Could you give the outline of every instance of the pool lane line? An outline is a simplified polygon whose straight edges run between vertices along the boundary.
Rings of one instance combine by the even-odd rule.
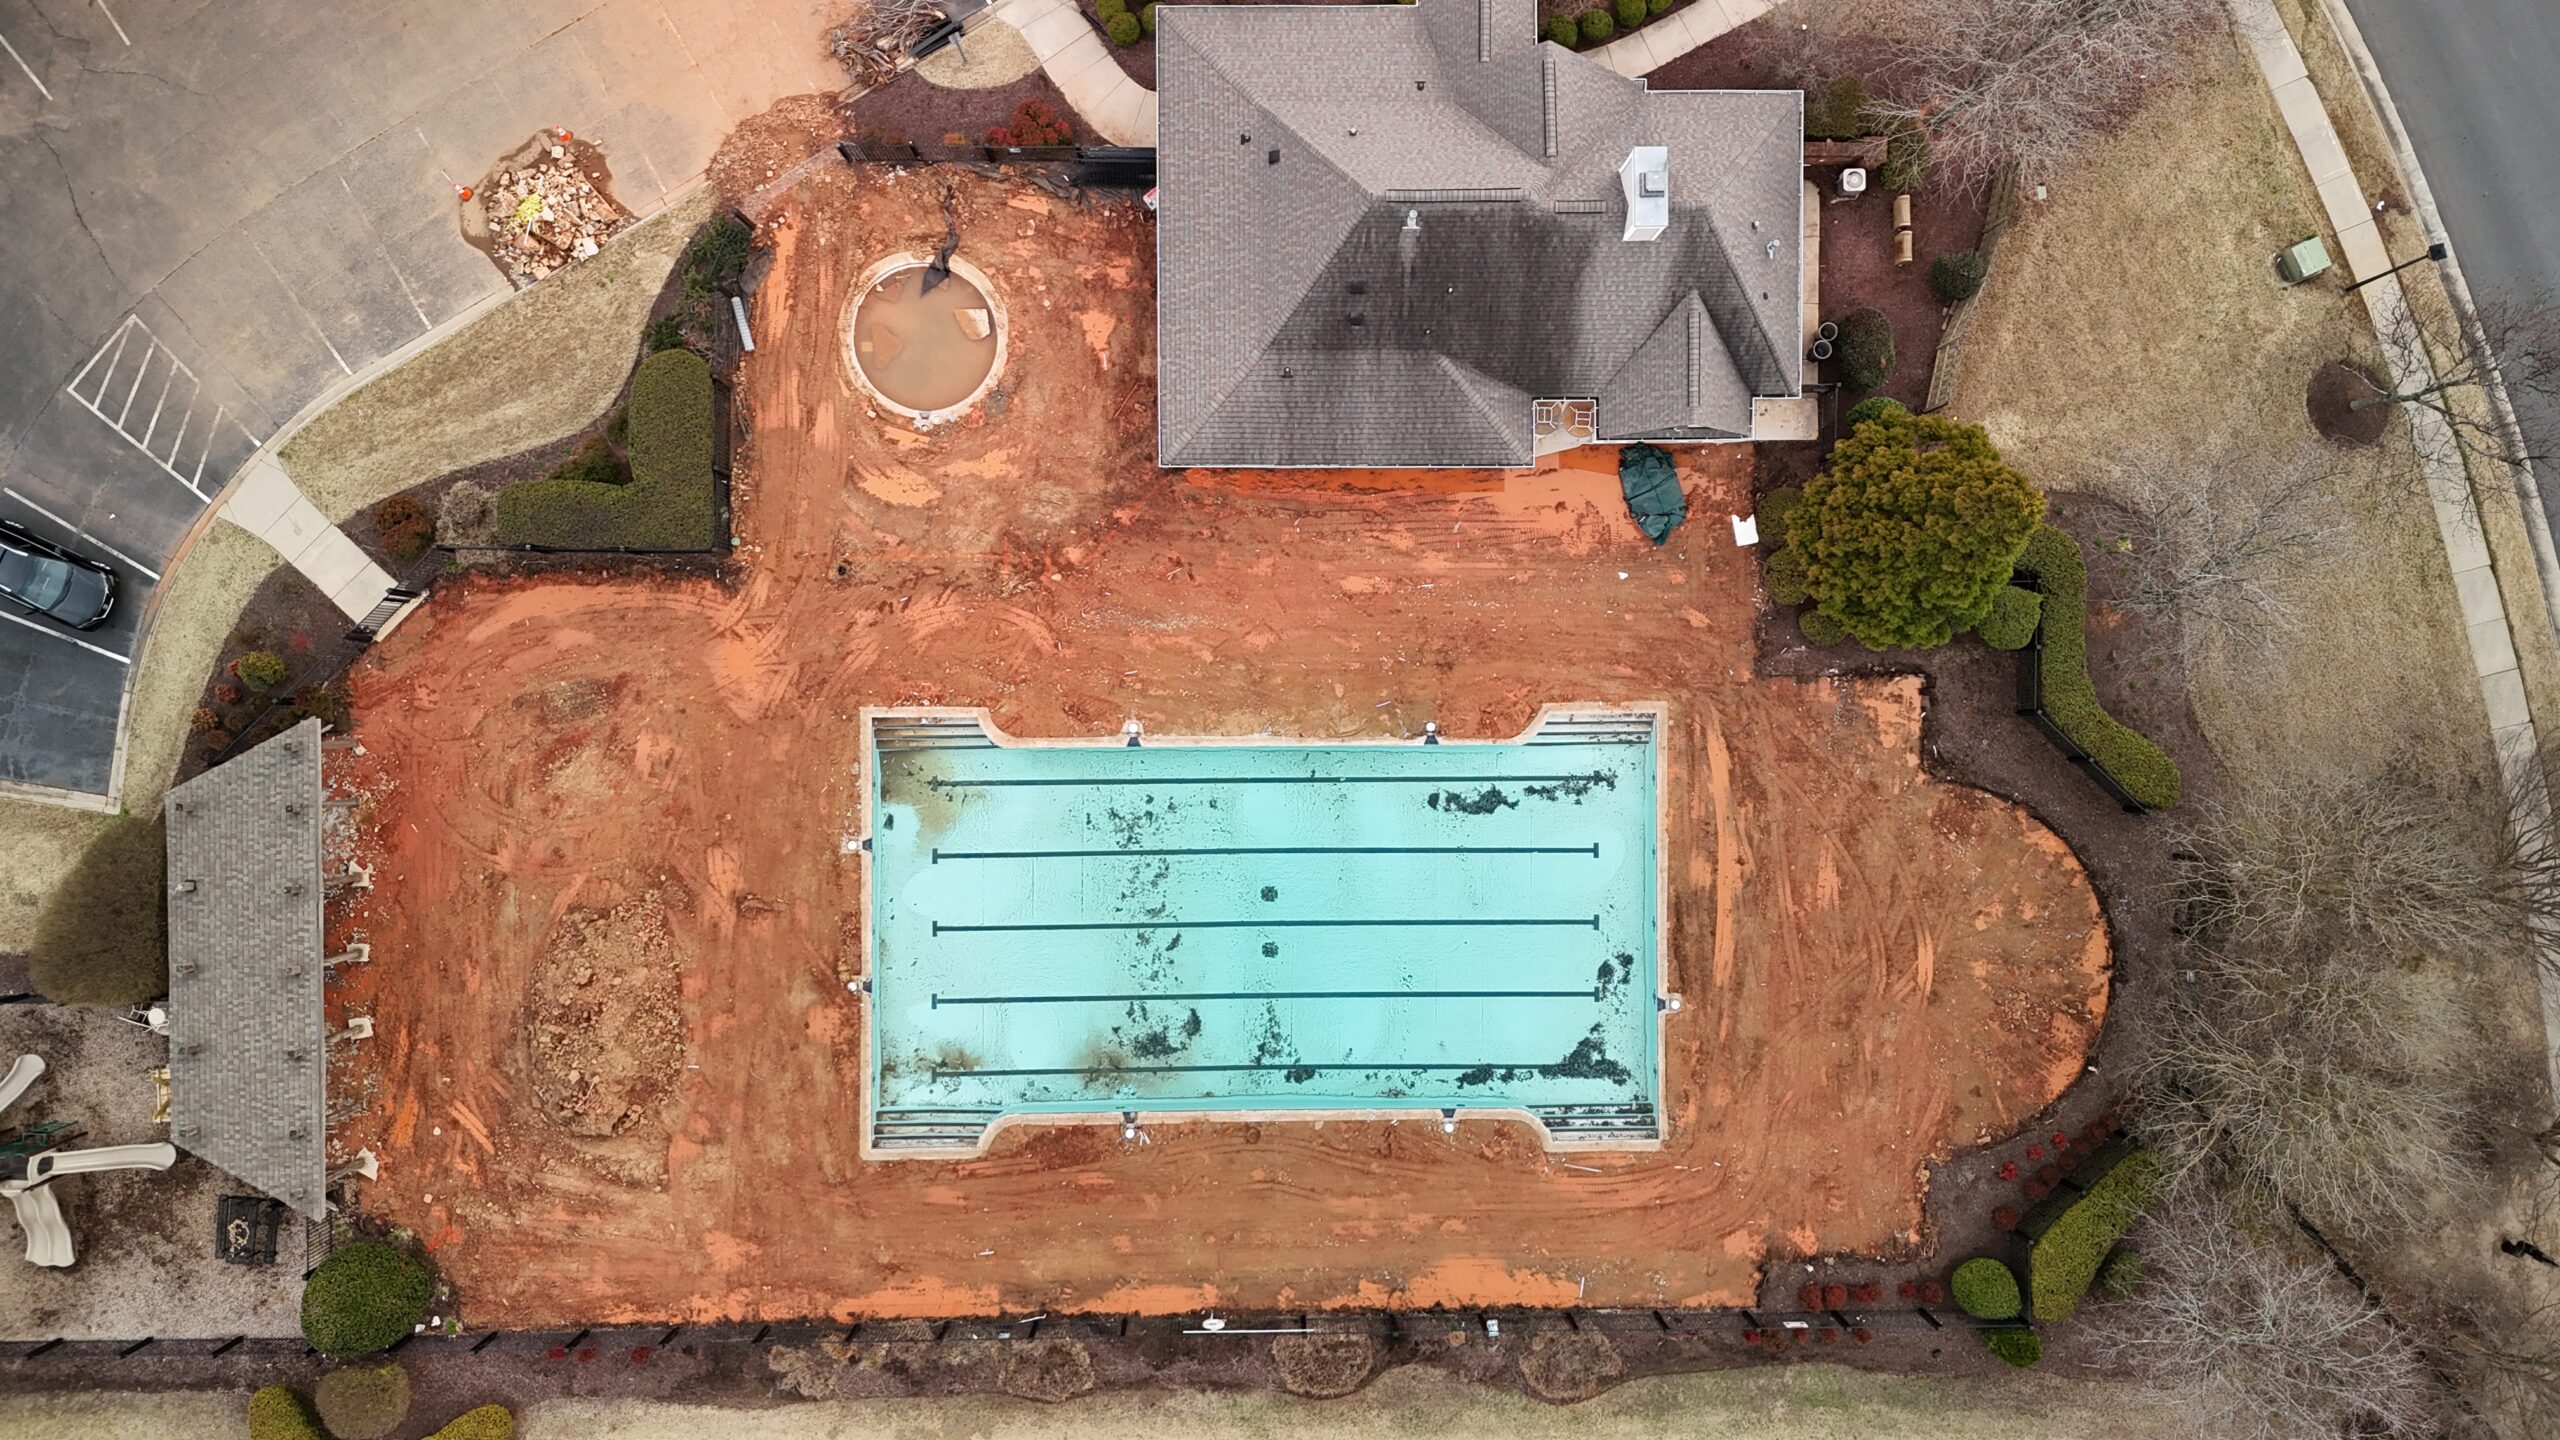
[[[1493,1070],[1536,1074],[1556,1067],[1555,1060],[1505,1064],[1501,1062],[1339,1062],[1317,1063],[1282,1061],[1221,1064],[989,1068],[964,1069],[934,1066],[929,1073],[934,1078],[1017,1078],[1071,1076],[1105,1077],[1126,1074],[1191,1074],[1305,1070],[1317,1073],[1332,1071],[1377,1072],[1413,1072]]]
[[[1513,785],[1584,783],[1615,784],[1613,772],[1597,771],[1571,774],[1494,775],[1286,775],[1196,776],[1139,775],[1135,776],[968,778],[931,777],[925,781],[928,788],[982,788],[1290,784],[1421,784],[1444,785],[1462,784]]]
[[[1596,842],[1577,846],[1253,846],[1056,850],[984,851],[945,851],[937,847],[931,851],[931,864],[949,860],[1014,860],[1064,858],[1121,858],[1274,855],[1565,855],[1600,858],[1600,845]]]
[[[994,996],[931,996],[930,1009],[946,1005],[996,1005],[1062,1003],[1088,1003],[1364,999],[1588,999],[1596,1002],[1603,998],[1600,985],[1575,989],[1515,990],[1422,990],[1158,992]]]
[[[1476,917],[1436,918],[1339,918],[1098,922],[1035,922],[988,924],[951,924],[933,921],[931,934],[936,937],[949,933],[1128,931],[1145,930],[1320,928],[1529,927],[1587,927],[1598,931],[1602,917],[1595,915],[1587,918],[1496,918]]]

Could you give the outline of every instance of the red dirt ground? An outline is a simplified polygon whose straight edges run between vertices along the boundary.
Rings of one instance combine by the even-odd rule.
[[[764,229],[777,252],[738,395],[754,425],[741,467],[739,582],[631,577],[460,581],[381,645],[355,676],[358,789],[378,883],[352,917],[374,947],[332,1002],[373,1017],[377,1038],[332,1080],[371,1107],[335,1139],[382,1157],[362,1208],[425,1236],[479,1324],[1267,1306],[1748,1304],[1763,1260],[1822,1251],[1914,1251],[1928,1160],[2009,1134],[2074,1078],[2103,1010],[2109,945],[2091,889],[2064,845],[2016,807],[1922,773],[1919,681],[1754,679],[1755,573],[1723,522],[1748,497],[1748,452],[1716,447],[1682,457],[1693,517],[1667,548],[1648,546],[1626,518],[1607,451],[1535,473],[1393,483],[1394,477],[1159,472],[1152,464],[1151,221],[1118,200],[1081,208],[956,171],[963,250],[991,273],[1014,324],[1001,408],[926,438],[870,419],[841,369],[842,312],[865,262],[940,237],[939,177],[823,169],[778,203]],[[860,791],[857,711],[866,704],[986,705],[1019,736],[1110,733],[1132,715],[1162,733],[1512,736],[1545,701],[1670,703],[1668,982],[1690,1002],[1668,1030],[1669,1136],[1660,1152],[1551,1155],[1513,1122],[1156,1125],[1142,1148],[1107,1126],[1010,1129],[977,1161],[859,1162],[858,863],[840,852]],[[651,983],[675,966],[683,1036],[663,1075],[612,1074],[615,1111],[574,1133],[551,1117],[589,1033],[537,1040],[587,988]],[[638,908],[636,940],[613,948],[594,936]],[[635,1025],[627,1000],[575,1025]]]

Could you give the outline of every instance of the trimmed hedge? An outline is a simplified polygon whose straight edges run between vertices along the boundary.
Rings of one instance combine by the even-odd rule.
[[[322,1375],[315,1384],[310,1404],[334,1440],[378,1440],[396,1428],[409,1412],[410,1388],[405,1371],[396,1363],[346,1367]]]
[[[689,350],[669,349],[647,357],[635,372],[629,406],[630,484],[604,484],[557,475],[517,483],[499,492],[496,535],[502,545],[532,544],[568,548],[704,551],[717,544],[716,487],[712,471],[715,420],[711,374],[707,361]]]
[[[511,1412],[502,1404],[487,1404],[469,1411],[427,1437],[427,1440],[512,1440],[514,1433]]]
[[[303,1332],[311,1345],[327,1356],[342,1357],[377,1353],[409,1335],[423,1317],[433,1294],[433,1279],[424,1264],[406,1252],[381,1242],[361,1242],[336,1252],[318,1266],[304,1286],[301,1317]]]
[[[1608,40],[1615,34],[1615,23],[1609,11],[1595,8],[1582,13],[1576,23],[1584,43],[1597,44]]]
[[[278,1384],[260,1388],[248,1398],[246,1415],[249,1440],[331,1440],[300,1395],[289,1386]]]
[[[1951,1293],[1958,1306],[1974,1318],[1997,1321],[2015,1318],[2022,1309],[2022,1298],[2015,1274],[2005,1262],[1989,1256],[1978,1256],[1966,1260],[1957,1266],[1950,1278]]]
[[[2073,537],[2048,523],[2037,526],[2019,560],[2019,568],[2033,576],[2046,599],[2042,607],[2043,641],[2040,669],[2043,708],[2055,726],[2096,760],[2137,802],[2154,809],[2173,807],[2182,787],[2175,763],[2153,743],[2109,715],[2097,697],[2088,673],[2086,647],[2086,568],[2080,549]]]
[[[2138,1249],[2121,1245],[2109,1252],[2101,1264],[2093,1285],[2094,1292],[2102,1299],[2125,1299],[2139,1289],[2144,1278],[2144,1263]]]
[[[1991,1352],[2014,1367],[2023,1368],[2035,1365],[2041,1358],[2041,1338],[2034,1330],[2023,1327],[2001,1327],[1982,1331],[1983,1341]]]
[[[1893,330],[1889,319],[1881,310],[1867,307],[1852,311],[1841,320],[1837,355],[1843,387],[1862,393],[1879,389],[1890,377],[1896,358]]]
[[[1841,426],[1843,432],[1854,431],[1859,425],[1875,420],[1907,415],[1909,411],[1901,402],[1887,396],[1875,395],[1860,401],[1843,414]]]
[[[1124,10],[1111,16],[1105,23],[1105,32],[1114,43],[1123,47],[1135,44],[1143,36],[1143,27],[1138,19]]]
[[[1787,544],[1789,518],[1804,499],[1801,487],[1781,486],[1772,490],[1760,500],[1757,511],[1760,539],[1764,545],[1782,548]]]
[[[1113,17],[1129,12],[1126,0],[1095,0],[1095,11],[1097,18],[1106,23]]]
[[[2157,1197],[2160,1166],[2152,1151],[2136,1148],[2094,1181],[2032,1242],[2028,1257],[2033,1319],[2050,1323],[2068,1319],[2119,1241]]]
[[[1576,48],[1580,41],[1579,28],[1575,18],[1567,16],[1558,16],[1546,21],[1545,37],[1549,42],[1570,50]]]
[[[2032,640],[2041,612],[2043,596],[2011,584],[1995,595],[1990,610],[1976,627],[1976,635],[1994,649],[2015,651],[2023,648]]]
[[[1614,0],[1613,11],[1618,29],[1631,31],[1641,26],[1649,16],[1646,0]]]
[[[1647,9],[1649,17],[1657,18],[1669,12],[1677,0],[1648,0]]]
[[[1802,605],[1811,599],[1811,584],[1800,552],[1782,547],[1763,560],[1763,584],[1772,602],[1781,605]]]
[[[1965,251],[1941,255],[1933,260],[1930,273],[1930,284],[1934,293],[1944,302],[1953,303],[1969,299],[1978,292],[1987,274],[1987,263],[1977,251]]]
[[[1144,33],[1148,38],[1153,38],[1157,32],[1157,5],[1151,1],[1140,8],[1136,13]]]
[[[1799,630],[1810,643],[1827,646],[1839,643],[1848,637],[1846,628],[1840,621],[1818,610],[1806,609],[1798,613]]]

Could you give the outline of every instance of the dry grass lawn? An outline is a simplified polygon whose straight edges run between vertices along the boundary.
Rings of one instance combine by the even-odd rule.
[[[280,451],[285,468],[318,508],[339,523],[381,499],[449,471],[518,453],[571,433],[593,420],[611,402],[632,367],[646,315],[692,232],[714,209],[718,196],[706,185],[620,236],[594,257],[512,298],[458,333],[355,392],[295,435]]]

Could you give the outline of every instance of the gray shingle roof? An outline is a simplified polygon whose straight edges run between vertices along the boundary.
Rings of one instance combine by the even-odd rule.
[[[1727,438],[1750,432],[1750,398],[1800,390],[1801,97],[1795,92],[1657,92],[1534,37],[1534,0],[1423,0],[1411,6],[1166,6],[1159,14],[1159,462],[1169,465],[1516,465],[1532,458],[1531,400],[1593,397],[1605,438]],[[1619,165],[1638,144],[1670,150],[1671,223],[1658,241],[1626,243]]]
[[[312,719],[171,790],[164,804],[169,866],[171,1138],[182,1148],[315,1219],[325,1214],[325,1065],[321,725]]]

